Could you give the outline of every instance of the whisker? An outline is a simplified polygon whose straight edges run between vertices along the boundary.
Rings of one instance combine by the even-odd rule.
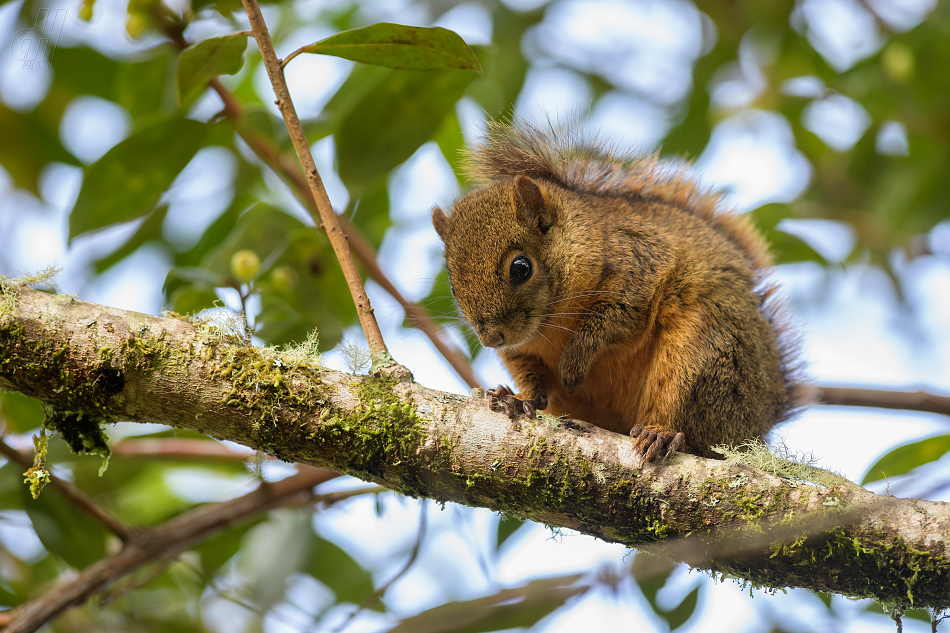
[[[600,311],[589,310],[584,312],[567,312],[553,313],[535,315],[543,318],[546,317],[573,316],[589,316],[593,314],[602,314]]]
[[[545,339],[550,345],[554,346],[553,342],[544,335],[544,333],[539,330],[538,333],[541,337]]]
[[[565,326],[555,324],[545,323],[539,326],[539,328],[547,327],[553,329],[558,329],[569,332],[576,335],[576,330],[574,330]]]
[[[609,295],[626,297],[631,295],[627,293],[615,291],[586,291],[563,296],[556,297],[549,301],[546,305],[552,305],[575,299],[596,296]]]

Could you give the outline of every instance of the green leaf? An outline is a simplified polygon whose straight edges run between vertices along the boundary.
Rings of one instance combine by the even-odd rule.
[[[146,215],[154,209],[161,196],[204,143],[211,125],[179,117],[163,120],[139,130],[118,144],[87,169],[79,195],[70,217],[70,240],[81,234]]]
[[[662,608],[657,601],[657,594],[671,576],[675,566],[664,561],[660,562],[656,558],[644,553],[638,553],[634,559],[631,569],[632,575],[637,582],[641,591],[655,613],[667,623],[671,631],[683,625],[693,614],[697,605],[699,586],[696,587],[680,601],[678,605],[670,609]]]
[[[6,392],[0,391],[0,416],[5,420],[6,432],[23,433],[40,427],[44,420],[45,413],[39,400],[16,392]]]
[[[142,60],[123,64],[119,67],[115,80],[116,101],[128,110],[134,121],[163,109],[172,110],[176,107],[177,89],[171,84],[177,55],[171,44],[159,46],[149,51],[150,57]]]
[[[374,187],[365,191],[360,197],[351,199],[344,213],[351,223],[359,227],[360,232],[374,248],[379,249],[386,232],[392,224],[392,220],[389,214],[390,206],[388,187],[385,181],[379,180]]]
[[[337,602],[360,604],[374,591],[371,575],[358,564],[349,554],[333,543],[315,535],[315,545],[301,569],[321,582],[334,592]],[[379,611],[385,611],[384,607],[380,601],[374,601],[366,605],[370,608]]]
[[[193,548],[200,556],[202,570],[207,577],[211,576],[223,565],[237,554],[240,550],[246,534],[253,528],[265,520],[266,515],[260,515],[249,521],[228,529]]]
[[[356,73],[345,84],[327,107],[332,108],[353,105],[344,115],[334,137],[337,150],[339,175],[353,195],[358,197],[369,188],[376,186],[392,169],[406,160],[423,144],[431,139],[439,128],[444,117],[454,111],[455,105],[475,75],[448,71],[435,71],[431,73],[412,73],[394,70],[376,69],[374,74]],[[350,101],[347,97],[349,91],[358,92],[358,98]]]
[[[671,128],[662,142],[664,153],[669,153],[688,159],[694,159],[700,156],[711,136],[713,130],[710,109],[710,92],[703,88],[710,83],[715,73],[727,62],[735,59],[737,52],[719,36],[716,44],[708,54],[698,60],[693,70],[693,89],[687,102],[681,119]]]
[[[782,203],[770,203],[761,206],[749,212],[754,223],[759,228],[769,245],[769,249],[777,263],[786,263],[804,261],[814,261],[823,265],[828,262],[805,241],[792,233],[784,231],[780,223],[784,220],[796,220],[798,216],[790,205]]]
[[[222,212],[208,227],[198,241],[190,250],[176,255],[175,264],[179,266],[198,266],[210,251],[218,247],[234,229],[238,219],[242,214],[256,204],[256,199],[246,194],[238,194],[227,209]],[[254,174],[259,176],[259,171]],[[239,182],[235,185],[244,184]]]
[[[57,47],[51,63],[54,71],[54,84],[57,88],[73,95],[88,94],[109,100],[115,100],[115,78],[123,64],[90,48],[82,47]]]
[[[178,496],[169,484],[169,479],[165,476],[180,465],[171,465],[166,462],[141,459],[123,459],[113,473],[112,463],[100,481],[93,481],[94,472],[88,468],[77,470],[91,490],[100,489],[104,497],[111,500],[110,504],[119,518],[132,525],[155,525],[187,510],[194,507],[194,503]]]
[[[22,503],[41,542],[48,551],[58,556],[75,569],[82,569],[106,556],[106,544],[109,534],[102,526],[61,496],[52,487],[47,487],[36,501],[31,498],[28,486],[22,485],[21,490]]]
[[[675,630],[684,625],[694,613],[697,605],[700,586],[697,585],[694,589],[687,594],[677,606],[664,612],[664,616],[669,626],[671,631]]]
[[[449,30],[439,27],[418,27],[387,23],[379,23],[339,33],[302,48],[302,52],[335,56],[354,61],[399,69],[416,70],[439,70],[456,69],[471,70],[480,74],[481,67],[477,58],[461,37]]]
[[[512,10],[503,3],[497,3],[492,13],[493,35],[493,42],[487,46],[474,48],[487,71],[473,83],[468,93],[484,110],[487,116],[493,119],[508,115],[514,111],[515,102],[522,90],[529,65],[521,51],[521,43],[525,32],[543,19],[545,14],[545,7],[523,12]]]
[[[238,567],[244,576],[249,595],[253,596],[254,604],[266,610],[284,598],[288,577],[300,570],[308,548],[316,537],[312,532],[310,512],[304,509],[281,509],[271,513],[268,520],[249,531],[240,552]]]
[[[53,161],[76,165],[81,163],[61,145],[58,132],[59,118],[62,112],[50,112],[42,105],[30,113],[22,113],[8,108],[0,101],[0,130],[3,130],[3,142],[0,142],[0,164],[9,174],[16,186],[31,192],[39,197],[39,178],[44,166]]]
[[[177,76],[179,103],[187,103],[205,89],[209,80],[219,75],[225,74],[234,75],[244,66],[244,53],[247,47],[247,36],[244,32],[210,38],[194,44],[183,51],[178,60]]]
[[[174,287],[176,288],[166,292],[170,309],[180,314],[187,315],[194,315],[204,310],[213,308],[220,299],[214,291],[208,289],[204,290],[188,285]],[[174,285],[174,278],[170,275],[166,279],[166,286]]]
[[[463,163],[463,153],[465,141],[457,115],[450,114],[445,117],[435,135],[434,139],[447,162],[448,162],[459,183],[464,184],[467,179]]]
[[[868,470],[860,484],[863,485],[886,478],[893,477],[906,473],[914,468],[938,459],[950,450],[950,435],[940,435],[897,447],[879,458]]]
[[[161,241],[162,235],[162,226],[169,207],[162,205],[149,214],[139,228],[127,241],[114,251],[95,262],[96,273],[100,274],[132,254],[145,244],[154,241]]]
[[[183,266],[181,267],[175,267],[170,270],[166,282],[167,285],[170,279],[175,278],[191,283],[200,289],[208,289],[229,286],[229,280],[225,275],[199,267],[191,267]]]
[[[673,566],[661,567],[654,569],[657,563],[649,554],[637,553],[631,566],[631,572],[645,598],[655,612],[659,613],[660,609],[656,602],[657,593],[665,584],[672,573]],[[647,573],[647,577],[641,577]]]
[[[23,509],[26,502],[33,502],[32,497],[28,495],[24,498],[23,489],[27,487],[24,483],[24,478],[23,474],[25,469],[19,464],[8,460],[0,469],[0,506],[6,510]]]
[[[800,237],[782,230],[774,230],[766,236],[769,245],[769,249],[777,264],[806,261],[813,261],[823,265],[827,263],[824,257]]]
[[[526,521],[506,515],[500,518],[497,528],[496,541],[496,549],[500,548],[502,544],[520,528]]]
[[[206,7],[213,6],[216,11],[226,19],[231,20],[234,12],[243,10],[240,0],[192,0],[191,4],[192,10],[196,13]]]
[[[574,585],[581,575],[535,580],[521,587],[503,590],[493,595],[473,600],[447,603],[406,619],[390,630],[390,633],[478,633],[532,626],[573,597],[583,595],[590,587],[586,585]]]

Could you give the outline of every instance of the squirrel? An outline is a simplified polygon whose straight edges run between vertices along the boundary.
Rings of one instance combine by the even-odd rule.
[[[635,450],[648,462],[680,451],[706,457],[718,457],[712,447],[762,437],[805,404],[807,388],[801,380],[790,335],[782,323],[774,289],[763,279],[772,262],[764,239],[747,217],[724,212],[719,197],[703,191],[681,166],[660,162],[656,155],[628,156],[583,135],[576,127],[542,129],[523,121],[513,125],[491,121],[484,139],[469,150],[464,164],[476,187],[454,202],[450,216],[435,206],[431,220],[444,245],[451,290],[462,313],[484,346],[495,348],[521,393],[502,386],[488,392],[491,408],[503,407],[510,418],[544,409],[554,415],[566,415],[635,438]]]

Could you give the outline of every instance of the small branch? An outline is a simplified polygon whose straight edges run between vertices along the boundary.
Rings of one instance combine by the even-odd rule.
[[[372,355],[374,360],[387,353],[387,349],[358,271],[352,258],[346,236],[341,229],[337,216],[333,210],[320,176],[316,168],[304,130],[297,115],[266,25],[256,0],[242,0],[269,76],[277,98],[276,102],[281,112],[306,177],[323,226],[326,231],[349,287]]]
[[[134,532],[123,524],[73,484],[63,480],[50,473],[49,487],[55,490],[75,506],[90,516],[125,543],[129,541],[134,537]],[[0,440],[0,453],[12,461],[27,469],[33,467],[33,460]]]
[[[426,500],[422,499],[420,505],[420,521],[416,541],[405,564],[394,576],[366,598],[362,603],[352,610],[348,616],[334,629],[334,633],[341,633],[357,615],[378,602],[390,587],[407,573],[418,558],[427,528],[427,511]]]
[[[456,347],[445,343],[442,337],[444,330],[431,318],[426,310],[417,304],[406,299],[377,264],[376,253],[359,229],[344,217],[337,215],[353,253],[366,269],[368,276],[375,281],[402,306],[411,322],[427,336],[434,346],[469,387],[478,388],[485,385],[475,374],[466,356]],[[269,140],[239,125],[243,110],[242,106],[226,88],[216,79],[211,79],[208,84],[220,97],[224,106],[223,114],[234,122],[237,133],[266,165],[286,181],[312,213],[319,213],[313,196],[297,165],[284,158]],[[170,25],[163,25],[164,33],[177,43]],[[179,46],[187,46],[187,42],[180,42]]]
[[[326,507],[347,499],[358,496],[388,492],[393,492],[393,489],[383,486],[375,485],[349,490],[344,490],[322,494],[312,500],[313,503],[322,503]]]
[[[936,413],[950,416],[950,397],[922,391],[908,392],[826,386],[817,388],[817,401],[821,404],[861,407],[870,407],[918,411]]]
[[[4,633],[32,633],[71,606],[79,604],[104,590],[112,583],[147,564],[167,561],[215,534],[252,516],[275,508],[316,498],[312,491],[313,487],[337,476],[336,472],[315,468],[308,468],[295,475],[274,483],[264,483],[251,493],[227,502],[203,505],[160,526],[136,534],[121,551],[87,567],[78,575],[48,591],[37,599],[17,607]]]
[[[111,447],[114,456],[143,458],[170,459],[198,459],[202,460],[219,459],[245,462],[259,454],[251,451],[240,452],[233,450],[219,442],[207,439],[155,438],[144,438],[142,439],[125,439]]]
[[[299,48],[291,53],[280,62],[280,67],[282,71],[286,67],[289,62],[297,56],[303,53],[305,48],[309,48],[309,44]]]
[[[472,388],[478,388],[485,385],[476,376],[468,360],[462,352],[453,346],[446,345],[441,336],[443,331],[429,316],[427,312],[419,305],[406,299],[381,270],[372,247],[360,233],[345,218],[340,217],[341,224],[349,237],[351,247],[366,268],[371,279],[375,281],[403,307],[409,320],[424,333],[461,378]]]

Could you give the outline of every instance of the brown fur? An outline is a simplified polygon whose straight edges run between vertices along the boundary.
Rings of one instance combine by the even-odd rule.
[[[641,158],[617,155],[603,145],[583,141],[573,130],[543,130],[522,123],[515,127],[494,123],[483,143],[472,150],[468,162],[472,178],[480,185],[457,201],[450,217],[436,207],[432,221],[443,242],[453,290],[462,311],[486,346],[497,347],[524,400],[542,402],[546,396],[548,412],[586,420],[609,430],[626,433],[638,424],[666,435],[666,443],[679,431],[685,435],[684,451],[712,457],[710,446],[761,437],[803,403],[801,383],[796,379],[788,344],[760,281],[770,261],[764,240],[745,217],[720,212],[718,199],[699,190],[682,169],[659,162],[656,156]],[[514,258],[529,257],[534,271],[525,283],[515,283],[509,273]]]

